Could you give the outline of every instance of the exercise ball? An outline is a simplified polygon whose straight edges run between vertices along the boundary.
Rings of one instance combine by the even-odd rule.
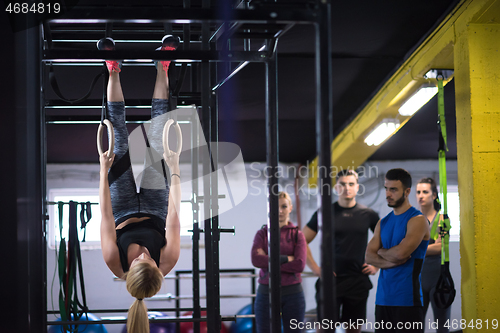
[[[183,333],[192,333],[194,330],[193,326],[193,322],[181,322],[180,325],[180,332]],[[207,331],[207,323],[205,322],[200,322],[200,333],[206,333]],[[227,327],[222,322],[221,324],[221,328],[220,332],[223,333],[228,333]],[[186,312],[181,315],[185,316],[192,316],[192,312],[190,311],[191,312]],[[206,311],[201,311],[201,315],[202,317],[206,316]]]
[[[78,333],[82,332],[89,333],[108,333],[106,329],[103,324],[79,324],[76,331],[76,325],[71,325],[70,327],[71,331],[65,330],[63,325],[52,325],[48,327],[47,332],[50,333],[63,333],[70,332],[74,333],[78,332]],[[87,321],[91,322],[100,320],[100,318],[90,313],[83,315],[78,321]],[[62,321],[61,318],[58,318],[57,321]],[[72,320],[74,318],[73,313],[71,316]]]
[[[175,323],[171,322],[160,322],[156,323],[150,322],[149,326],[150,328],[150,333],[175,333]],[[167,318],[169,317],[165,314],[160,312],[149,311],[151,312],[148,312],[148,318],[151,319],[160,319]],[[123,333],[127,333],[127,330],[126,325],[124,325],[121,332]]]
[[[231,324],[230,329],[230,333],[252,333],[253,325],[253,318],[237,318],[236,321]],[[240,311],[236,314],[239,315],[246,315],[253,314],[252,309],[252,304],[250,304],[240,309]],[[283,328],[283,323],[281,326],[281,332],[283,333],[284,329]]]
[[[251,318],[237,318],[236,321],[231,324],[230,328],[230,332],[233,333],[250,333],[252,332],[253,324],[253,319]],[[245,315],[252,314],[252,305],[250,304],[240,309],[240,311],[236,314],[239,315]]]

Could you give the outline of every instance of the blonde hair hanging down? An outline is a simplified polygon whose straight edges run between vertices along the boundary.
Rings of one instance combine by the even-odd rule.
[[[150,333],[146,303],[142,300],[145,298],[154,296],[161,288],[164,277],[158,267],[154,267],[145,262],[141,262],[134,265],[125,275],[127,289],[132,296],[136,298],[136,299],[130,307],[128,312],[127,323],[127,333]]]

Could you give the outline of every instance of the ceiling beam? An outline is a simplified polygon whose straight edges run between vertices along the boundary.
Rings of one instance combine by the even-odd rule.
[[[369,146],[365,144],[364,140],[371,130],[385,118],[394,118],[400,120],[400,125],[393,135],[412,117],[400,116],[398,110],[401,105],[424,84],[433,82],[423,77],[430,69],[454,69],[455,26],[464,22],[470,22],[479,18],[487,20],[487,13],[489,8],[500,2],[500,0],[462,0],[445,18],[439,25],[417,48],[365,106],[348,126],[335,137],[331,145],[331,155],[332,173],[348,168],[355,169],[367,160],[380,146]],[[317,172],[318,156],[309,165],[309,174],[308,185],[314,187],[317,183]],[[450,77],[445,83],[450,81]]]

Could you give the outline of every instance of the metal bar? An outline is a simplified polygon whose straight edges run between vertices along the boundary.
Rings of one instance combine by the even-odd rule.
[[[45,90],[41,88],[40,97],[40,111],[41,117],[39,125],[41,133],[40,137],[42,143],[40,148],[41,154],[41,175],[40,173],[42,187],[41,191],[43,215],[44,219],[42,222],[42,235],[48,235],[49,222],[49,217],[46,192],[47,194],[47,151],[46,147],[47,143],[47,130],[45,121],[46,111],[44,107],[43,107],[45,99]],[[42,244],[43,242],[42,249],[43,249],[41,254],[43,258],[43,281],[44,285],[43,290],[43,302],[44,306],[43,310],[47,311],[47,297],[48,293],[47,272],[47,237],[43,237]],[[40,87],[45,87],[47,82],[46,81],[47,77],[43,74],[44,68],[39,64],[40,82]],[[42,24],[42,33],[47,28],[49,37],[50,39],[50,28],[44,26]],[[46,326],[47,317],[44,313],[42,325]]]
[[[237,66],[223,79],[212,88],[212,91],[215,91],[228,81],[237,73],[242,69],[248,65],[249,61],[246,61],[241,63]],[[258,50],[261,51],[265,50],[266,46],[264,45]]]
[[[55,205],[59,204],[59,202],[47,201],[46,204],[49,205]],[[92,205],[97,205],[100,203],[89,203]],[[69,202],[61,202],[64,204],[69,204]],[[84,203],[82,202],[78,202],[78,204]]]
[[[152,297],[149,301],[157,301],[161,300],[163,301],[165,300],[192,299],[194,298],[193,295],[186,295],[174,296],[170,294],[168,294],[163,296],[161,295],[156,295]],[[254,297],[257,295],[255,294],[235,294],[233,295],[219,295],[220,298],[249,298]],[[208,297],[206,296],[200,296],[200,299],[208,299]]]
[[[235,228],[229,229],[231,228],[219,228],[219,233],[232,233],[234,236],[235,230]],[[199,231],[200,233],[204,233],[204,229],[200,229]],[[193,230],[188,230],[188,232],[193,232]]]
[[[180,282],[179,275],[180,275],[176,270],[175,275],[176,273],[175,290],[176,296],[179,296],[180,294]],[[179,317],[181,313],[180,312],[180,300],[178,297],[176,300],[176,306],[177,310],[175,312],[176,317]],[[176,332],[180,332],[180,323],[176,323]]]
[[[222,273],[226,273],[245,272],[249,272],[251,273],[256,271],[253,269],[220,269],[221,274]],[[180,274],[189,274],[193,272],[190,270],[178,270],[175,272],[178,272]],[[202,270],[199,272],[204,273],[206,272],[206,270]]]
[[[281,299],[280,244],[279,211],[278,194],[278,183],[277,172],[279,156],[278,129],[278,108],[277,91],[278,87],[277,78],[277,57],[274,60],[266,63],[266,132],[267,154],[267,164],[270,176],[268,178],[268,199],[269,203],[268,210],[268,240],[269,247],[268,251],[269,255],[269,285],[270,319],[270,328],[271,332],[281,332]]]
[[[255,274],[255,269],[253,269],[253,271],[251,275],[251,290],[252,294],[256,294],[256,279],[258,276],[259,275]],[[256,333],[256,323],[255,316],[253,316],[252,321],[252,333]],[[252,313],[254,314],[255,312],[255,298],[253,298],[251,304]]]
[[[135,43],[141,43],[141,44],[145,43],[158,44],[158,40],[156,38],[155,40],[151,39],[114,39],[114,40],[116,44]],[[90,43],[95,44],[96,42],[96,38],[92,38],[90,37],[87,39],[56,39],[51,41],[54,43]],[[202,42],[196,41],[190,41],[190,43],[198,44]],[[185,44],[186,42],[181,41],[181,45]],[[129,30],[127,33],[131,33]],[[97,36],[97,34],[99,32],[95,32]],[[56,31],[59,32],[61,31]]]
[[[176,308],[148,308],[148,311],[168,312],[183,311],[191,311],[194,309],[189,307],[184,308],[180,308],[174,307]],[[93,310],[88,310],[89,313],[125,313],[129,311],[129,309],[91,309]],[[46,312],[48,313],[46,314],[58,314],[61,312],[58,310],[51,310]],[[201,309],[205,311],[205,308]]]
[[[267,59],[268,59],[272,58],[276,49],[276,45],[278,38],[291,29],[294,25],[295,24],[290,24],[285,27],[285,28],[280,30],[276,33],[273,36],[271,46],[267,51]],[[217,85],[212,88],[212,90],[215,90],[219,88],[234,76],[235,74],[248,65],[249,61],[245,61],[245,62],[240,63],[237,67],[233,69],[229,75],[218,83]],[[264,45],[257,51],[263,51],[266,49],[266,45]]]
[[[200,271],[199,248],[200,233],[199,226],[199,184],[198,180],[199,149],[191,149],[191,155],[192,163],[191,167],[192,173],[191,180],[192,178],[192,198],[193,220],[193,240],[192,259],[193,263],[192,267],[193,271],[193,280],[192,284],[193,288],[193,317],[201,317],[200,294]],[[191,123],[192,143],[192,147],[199,147],[199,134],[198,129],[199,127],[197,122]],[[192,118],[198,119],[197,108],[194,108]],[[199,325],[193,325],[194,329],[194,333],[199,333],[200,329]],[[190,0],[185,0],[184,5],[186,6],[190,5]]]
[[[127,319],[113,320],[107,319],[109,320],[84,321],[48,321],[46,325],[58,325],[56,326],[64,325],[68,325],[75,326],[77,325],[81,326],[85,326],[97,324],[123,324],[127,322]],[[207,322],[207,318],[179,317],[168,317],[170,318],[153,319],[149,319],[149,323],[178,322]],[[236,316],[221,316],[219,320],[226,321],[236,321]],[[39,331],[42,332],[43,330]]]
[[[86,50],[45,50],[43,53],[43,62],[51,61],[53,62],[60,61],[65,62],[87,60],[104,61],[104,58],[109,59],[119,59],[136,60],[141,59],[148,60],[175,60],[179,62],[220,61],[226,62],[231,61],[237,62],[242,61],[261,62],[267,60],[267,55],[260,52],[250,51],[240,51],[222,52],[207,50],[180,50],[165,52],[158,52],[147,50],[128,50],[112,51]]]
[[[331,95],[332,87],[331,40],[331,11],[330,0],[318,1],[318,23],[316,27],[316,89],[317,93],[316,122],[317,145],[319,160],[318,188],[320,192],[318,199],[319,208],[318,213],[318,228],[322,229],[321,262],[322,274],[321,278],[323,302],[320,310],[322,319],[337,321],[335,303],[336,298],[335,283],[333,278],[334,266],[334,224],[332,208],[332,180],[330,176],[331,164],[331,146],[333,129],[332,124],[332,112],[333,104]]]
[[[89,115],[88,116],[84,115],[52,115],[46,117],[46,123],[49,124],[101,124],[100,116],[96,115],[93,116]],[[146,116],[146,115],[140,116],[142,115],[126,115],[131,118],[125,122],[128,124],[147,123],[151,122],[150,115]],[[177,122],[180,124],[186,124],[190,122],[183,120]]]
[[[220,332],[214,327],[218,327],[217,320],[216,308],[214,308],[214,299],[216,296],[213,287],[215,283],[212,273],[214,269],[214,259],[212,255],[212,218],[211,185],[212,177],[204,177],[204,197],[209,199],[204,201],[205,223],[204,227],[205,233],[205,262],[206,272],[207,314],[207,329],[210,333]],[[203,173],[208,176],[214,171],[212,163],[212,153],[211,130],[212,114],[210,111],[211,105],[210,82],[210,65],[208,61],[201,62],[201,83],[202,109],[203,129],[209,151],[208,159],[204,159],[203,168]],[[202,24],[202,50],[206,51],[210,50],[210,24],[205,20]],[[202,8],[210,8],[210,0],[202,0]]]
[[[44,104],[45,109],[46,108],[101,108],[102,100],[98,99],[88,99],[77,104],[70,104],[61,100],[57,99],[51,100],[46,100]],[[190,108],[192,104],[200,104],[200,94],[192,92],[190,93],[185,92],[177,98],[180,103],[179,107],[183,107]],[[127,99],[127,108],[151,108],[151,99]]]
[[[250,51],[251,49],[251,42],[250,37],[246,38],[245,38],[243,42],[244,42],[244,51]],[[244,8],[248,10],[249,8],[249,6],[250,0],[244,0],[238,5],[242,5]],[[245,34],[250,35],[251,31],[250,29],[242,31]]]
[[[211,242],[212,240],[211,254],[213,258],[213,269],[211,273],[206,273],[212,275],[214,293],[212,303],[214,310],[213,312],[214,332],[220,332],[221,328],[220,315],[220,298],[224,296],[220,296],[220,268],[219,251],[220,231],[218,207],[219,207],[218,200],[218,156],[219,152],[218,139],[218,96],[216,93],[214,98],[211,99],[211,128],[210,130],[213,171],[210,175],[211,179],[211,199],[210,197],[212,215],[211,224],[212,233]],[[211,63],[212,69],[212,73],[217,73],[218,63]],[[209,84],[210,88],[216,81],[216,75],[213,75]]]
[[[228,21],[225,21],[221,27],[225,27],[229,25],[229,28],[223,29],[219,29],[218,31],[219,33],[214,35],[212,38],[214,41],[218,41],[222,40],[223,43],[229,39],[231,39],[233,36],[237,31],[243,24],[244,23],[238,22],[229,23]]]
[[[78,23],[91,24],[113,22],[118,22],[130,24],[149,24],[164,22],[169,22],[185,24],[188,23],[221,23],[228,19],[221,12],[215,8],[195,8],[187,9],[156,7],[141,7],[139,11],[137,7],[130,6],[128,7],[121,7],[119,11],[111,7],[76,6],[59,18],[50,20],[50,24],[65,24]],[[316,21],[315,12],[301,9],[281,8],[275,6],[271,9],[237,10],[229,22],[235,22],[265,24],[284,24],[296,22],[302,24],[314,23]],[[261,7],[265,7],[263,3]]]

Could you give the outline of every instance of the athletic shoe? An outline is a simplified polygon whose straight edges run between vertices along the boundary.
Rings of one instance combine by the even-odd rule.
[[[181,39],[177,36],[169,35],[165,35],[162,39],[162,46],[156,49],[158,51],[173,51],[177,49],[179,45]],[[159,61],[162,65],[163,69],[167,73],[171,61]],[[155,64],[158,69],[158,61],[155,60]]]
[[[115,49],[115,43],[113,39],[109,37],[108,37],[100,39],[97,43],[97,46],[98,50],[110,51],[114,51]],[[110,73],[114,71],[115,72],[119,73],[121,70],[121,61],[111,60],[105,60],[107,68]]]

